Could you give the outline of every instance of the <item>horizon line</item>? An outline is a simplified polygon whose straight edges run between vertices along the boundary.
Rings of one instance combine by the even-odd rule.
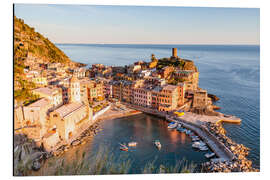
[[[260,44],[198,44],[200,43],[196,44],[167,44],[163,43],[159,44],[160,43],[155,44],[151,43],[147,44],[149,43],[55,43],[55,44],[72,45],[87,45],[91,44],[96,45],[222,45],[226,46],[230,45],[230,46],[234,45],[237,46],[241,45],[246,46],[260,46]]]

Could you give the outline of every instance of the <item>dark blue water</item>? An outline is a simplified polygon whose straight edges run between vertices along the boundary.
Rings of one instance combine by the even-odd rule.
[[[260,164],[260,76],[260,46],[254,46],[232,45],[229,46],[213,45],[98,45],[86,45],[58,44],[57,46],[67,54],[72,60],[88,64],[101,63],[107,65],[127,65],[139,60],[150,61],[151,54],[154,53],[157,58],[167,57],[171,57],[171,48],[175,47],[178,48],[178,55],[179,57],[193,60],[198,68],[200,73],[200,79],[199,84],[201,88],[209,90],[207,91],[216,95],[221,98],[216,104],[221,107],[221,112],[236,115],[242,119],[242,125],[224,124],[228,136],[238,143],[243,144],[251,149],[249,157],[252,160],[255,167],[259,168]],[[195,161],[203,160],[203,156],[188,159]],[[184,156],[193,157],[193,152],[191,151]],[[104,131],[102,138],[106,137],[106,131]],[[130,131],[131,135],[135,132]],[[166,161],[167,156],[163,158]],[[175,152],[172,157],[176,156]]]

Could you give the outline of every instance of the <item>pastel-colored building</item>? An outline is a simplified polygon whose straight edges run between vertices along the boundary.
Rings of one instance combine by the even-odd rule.
[[[120,82],[118,81],[114,81],[112,84],[112,97],[117,99],[121,101],[122,97],[122,86]]]
[[[171,111],[177,108],[179,103],[179,88],[178,86],[170,85],[165,85],[163,86],[157,86],[153,89],[152,94],[152,108],[156,109],[160,111]]]
[[[178,85],[177,85],[179,90],[179,94],[178,105],[179,106],[183,105],[185,102],[185,95],[186,87],[185,83],[178,83]]]
[[[78,68],[74,69],[73,76],[77,77],[78,78],[82,78],[86,77],[86,69],[82,67],[80,68]]]
[[[35,89],[31,92],[33,92],[33,94],[40,95],[38,96],[42,98],[42,97],[46,98],[51,102],[52,108],[53,109],[54,109],[62,105],[63,104],[62,93],[62,89],[60,88],[54,87],[48,86],[50,87],[43,87]]]
[[[132,81],[124,81],[122,84],[122,101],[125,102],[129,103],[133,103],[133,85]]]

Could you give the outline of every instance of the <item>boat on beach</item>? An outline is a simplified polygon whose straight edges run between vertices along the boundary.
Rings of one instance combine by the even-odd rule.
[[[154,145],[155,143],[155,145],[160,151],[161,147],[161,144],[159,140],[155,140]]]

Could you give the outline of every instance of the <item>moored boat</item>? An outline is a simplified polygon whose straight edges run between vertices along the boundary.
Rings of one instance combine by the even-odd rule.
[[[130,142],[129,141],[128,146],[133,147],[137,146],[137,142]]]
[[[192,141],[194,142],[195,141],[199,141],[200,140],[199,137],[192,137]]]
[[[172,122],[168,125],[169,130],[170,129],[173,129],[177,127],[178,125],[178,123]]]
[[[206,156],[204,157],[208,158],[211,158],[215,156],[215,153],[208,153],[204,155]]]
[[[203,151],[207,151],[208,149],[209,148],[205,146],[201,146],[200,145],[199,150]]]
[[[161,147],[161,144],[159,140],[155,140],[154,145],[155,143],[155,145],[160,151]]]
[[[205,143],[201,141],[197,141],[193,143],[192,146],[194,148],[201,149],[199,150],[204,151],[208,150],[208,149]]]
[[[128,150],[127,146],[126,148],[124,147],[120,147],[120,150],[124,151],[128,151]]]
[[[124,151],[128,151],[128,147],[126,145],[119,143],[121,146],[120,145],[120,150]]]

